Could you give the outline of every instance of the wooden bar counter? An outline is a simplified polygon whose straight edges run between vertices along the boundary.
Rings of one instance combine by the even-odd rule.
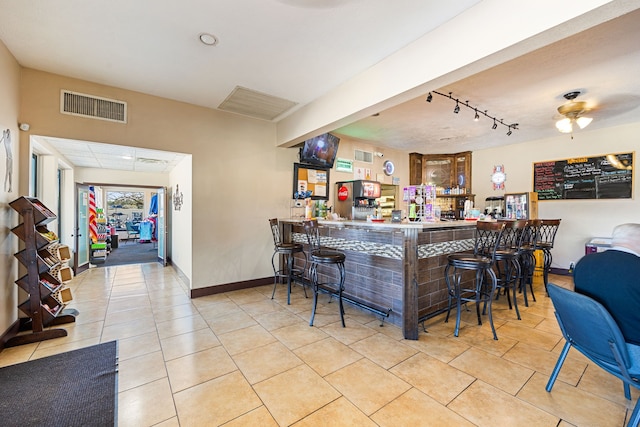
[[[475,221],[462,221],[423,223],[392,223],[388,221],[381,223],[361,221],[340,221],[318,220],[323,247],[338,249],[346,254],[346,269],[345,294],[353,300],[381,311],[391,310],[388,321],[401,327],[406,339],[418,339],[419,321],[447,308],[447,289],[444,277],[444,271],[449,253],[473,249]],[[300,219],[280,219],[283,226],[283,240],[306,244],[306,236]],[[332,280],[336,274],[335,269],[319,267],[320,281]]]

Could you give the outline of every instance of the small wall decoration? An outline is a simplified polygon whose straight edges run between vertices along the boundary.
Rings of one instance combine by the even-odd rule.
[[[183,203],[183,193],[179,191],[179,187],[177,183],[176,185],[176,189],[173,198],[174,209],[178,211],[180,211]]]
[[[2,135],[0,141],[4,146],[6,154],[6,165],[4,183],[4,188],[5,192],[12,193],[12,183],[13,165],[12,146],[11,133],[9,128],[0,127],[2,130]]]
[[[491,180],[493,184],[493,190],[504,190],[505,186],[506,177],[506,173],[504,171],[504,167],[505,166],[501,165],[494,166],[493,172],[491,176]]]

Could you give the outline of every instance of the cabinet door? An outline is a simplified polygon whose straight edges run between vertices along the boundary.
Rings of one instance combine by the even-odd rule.
[[[461,188],[466,188],[471,190],[471,152],[465,152],[463,153],[459,153],[455,155],[455,185]]]
[[[438,187],[442,187],[446,188],[452,186],[453,178],[455,171],[453,167],[453,159],[451,155],[442,156],[430,155],[428,156],[424,156],[423,161],[424,166],[423,181],[426,184],[432,184]]]

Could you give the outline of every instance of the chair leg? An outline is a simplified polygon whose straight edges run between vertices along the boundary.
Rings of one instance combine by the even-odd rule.
[[[318,290],[316,264],[312,262],[309,272],[314,294],[313,297],[313,305],[312,312],[309,325],[313,327],[313,324],[317,307]]]
[[[491,268],[489,268],[488,271],[492,281],[492,287],[488,299],[488,315],[490,324],[493,334],[494,340],[498,340],[492,317],[492,303],[494,294],[496,290],[497,284],[497,278],[495,274]]]
[[[271,299],[274,299],[279,277],[278,272],[276,269],[274,260],[276,255],[279,253],[275,252],[272,256],[272,261],[271,259],[272,266],[274,273],[274,285]]]
[[[345,274],[345,268],[343,263],[338,263],[337,265],[339,272],[340,281],[339,282],[338,291],[339,307],[341,320],[343,328],[346,327],[344,317],[344,309],[342,295],[343,290],[344,286]]]
[[[287,304],[290,305],[291,286],[293,270],[293,261],[294,259],[293,254],[287,254]]]
[[[569,351],[571,344],[567,341],[564,346],[555,366],[550,377],[545,389],[548,392],[550,392],[552,388]]]
[[[512,261],[512,265],[510,269],[510,275],[509,280],[509,284],[507,292],[511,289],[513,294],[513,303],[518,320],[522,320],[521,319],[517,303],[517,285],[519,281],[521,274],[521,270],[520,265],[518,260],[514,258]]]
[[[545,249],[544,251],[543,249],[544,261],[544,267],[543,276],[544,282],[545,290],[546,291],[548,296],[547,288],[548,282],[548,276],[551,264],[552,264],[552,255],[550,251]]]
[[[450,267],[449,263],[445,268],[444,277],[445,275],[445,282],[447,286],[448,296],[448,304],[447,313],[445,319],[445,323],[448,323],[450,313],[452,304],[453,294],[453,290],[451,286],[449,273]]]
[[[627,424],[627,427],[636,427],[640,425],[640,399],[636,404]]]

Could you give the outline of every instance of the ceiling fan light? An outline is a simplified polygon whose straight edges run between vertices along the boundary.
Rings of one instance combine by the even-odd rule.
[[[593,119],[588,117],[578,117],[576,120],[576,122],[580,128],[581,129],[582,129],[589,125]]]
[[[569,118],[565,118],[556,122],[556,127],[560,132],[565,133],[571,133],[573,129],[572,128],[572,124],[570,119]]]

